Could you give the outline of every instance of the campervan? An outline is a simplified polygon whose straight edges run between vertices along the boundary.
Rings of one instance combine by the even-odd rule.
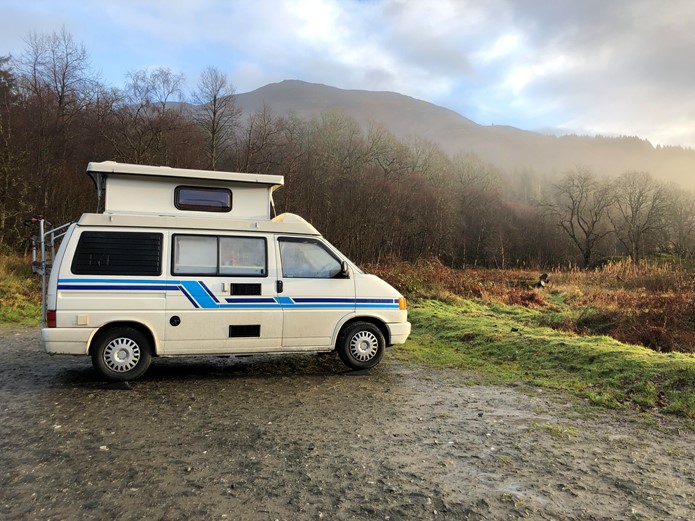
[[[93,161],[86,169],[97,187],[98,213],[87,213],[66,228],[45,288],[42,337],[47,353],[91,356],[93,366],[101,377],[113,381],[136,379],[146,371],[152,358],[191,355],[237,355],[336,351],[342,361],[352,369],[368,369],[379,363],[387,346],[404,343],[410,332],[405,298],[385,281],[364,272],[328,242],[309,222],[290,212],[274,216],[272,193],[284,184],[283,176],[184,169]]]

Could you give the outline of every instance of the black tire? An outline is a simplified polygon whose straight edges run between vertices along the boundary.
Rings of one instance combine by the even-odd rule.
[[[94,368],[99,375],[110,381],[123,381],[136,379],[144,374],[151,362],[151,346],[146,336],[136,329],[124,326],[108,330],[97,337],[91,350],[92,361]]]
[[[343,330],[340,335],[336,347],[342,362],[352,369],[368,369],[377,365],[380,361],[383,355],[385,347],[385,340],[383,334],[379,328],[373,324],[368,322],[355,322]]]

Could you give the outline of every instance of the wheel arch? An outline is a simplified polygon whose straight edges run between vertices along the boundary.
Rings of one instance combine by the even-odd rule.
[[[381,332],[384,337],[386,346],[391,345],[390,340],[390,333],[389,329],[381,319],[371,316],[356,316],[351,318],[341,325],[335,338],[334,347],[336,349],[343,333],[349,326],[357,322],[366,322],[375,325]]]
[[[116,328],[123,327],[129,327],[136,330],[145,336],[149,343],[151,350],[151,356],[157,356],[158,346],[155,335],[149,327],[142,323],[134,321],[122,320],[124,321],[115,321],[104,324],[94,331],[89,341],[88,353],[91,355],[94,347],[97,343],[98,339],[109,331]]]

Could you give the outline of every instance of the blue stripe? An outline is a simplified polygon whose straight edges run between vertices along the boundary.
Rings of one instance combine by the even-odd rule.
[[[276,303],[272,303],[266,304],[261,303],[252,305],[246,304],[219,304],[216,309],[282,309],[282,307]]]
[[[296,303],[349,303],[354,304],[356,299],[344,298],[295,298],[291,299]]]
[[[293,300],[289,297],[283,296],[279,296],[274,299],[282,306],[290,306],[294,305],[294,304]]]
[[[225,298],[226,302],[235,304],[250,303],[265,303],[278,304],[274,298]]]
[[[203,281],[198,281],[198,282],[201,286],[214,301],[215,303],[219,304],[219,300],[216,297],[211,291],[204,283]]]
[[[193,305],[196,308],[201,308],[198,304],[183,286],[179,286],[178,288],[188,299]]]
[[[155,284],[178,285],[182,282],[173,280],[148,279],[116,279],[118,280],[110,279],[74,279],[66,278],[57,280],[60,283],[83,283],[87,284],[100,283],[127,284]]]
[[[135,291],[165,291],[177,288],[164,285],[151,285],[147,286],[137,285],[82,285],[60,284],[58,286],[58,290],[112,290]]]
[[[399,309],[398,298],[380,298],[304,297],[292,298],[287,296],[265,297],[235,297],[225,298],[226,303],[222,303],[206,285],[203,281],[188,280],[132,279],[78,279],[67,278],[59,279],[58,290],[91,291],[180,291],[196,309],[326,309]]]

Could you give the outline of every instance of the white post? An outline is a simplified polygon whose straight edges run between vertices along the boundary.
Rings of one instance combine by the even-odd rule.
[[[46,293],[46,252],[44,230],[44,219],[42,215],[38,220],[39,222],[40,233],[41,263],[42,289],[42,327],[46,327],[47,323]]]

